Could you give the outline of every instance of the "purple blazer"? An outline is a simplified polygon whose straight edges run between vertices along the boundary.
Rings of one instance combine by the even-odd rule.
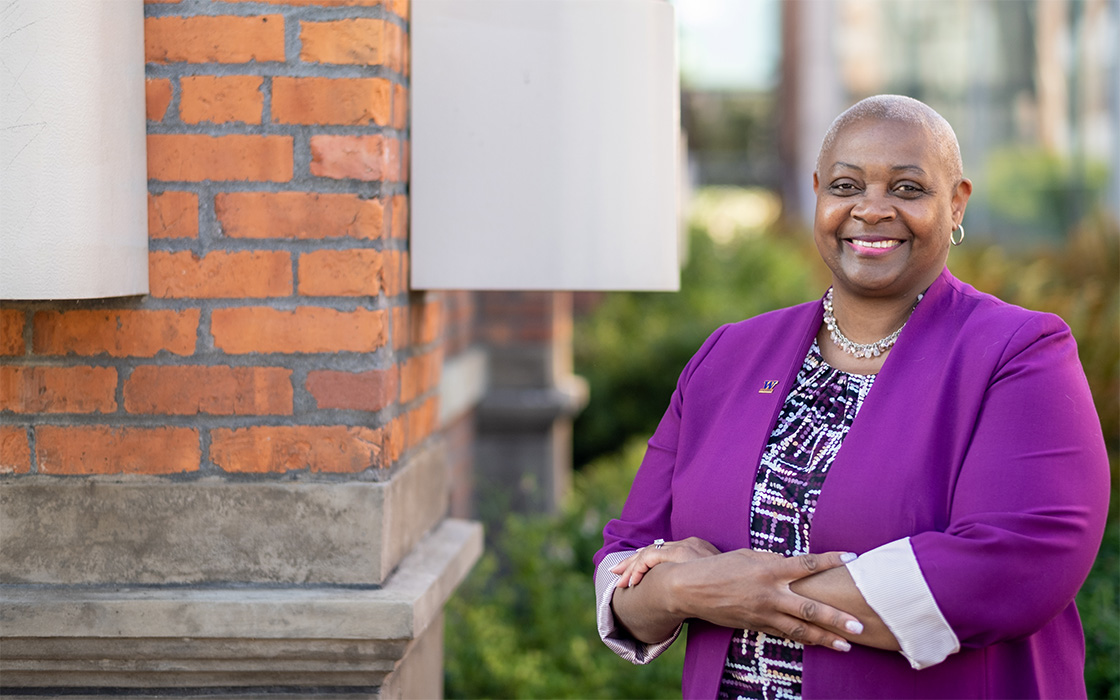
[[[935,666],[916,672],[900,654],[855,645],[849,654],[810,646],[804,654],[803,695],[808,698],[1084,698],[1084,636],[1073,600],[1094,561],[1105,525],[1110,478],[1101,428],[1069,328],[1058,317],[1011,306],[958,281],[945,269],[918,305],[884,365],[827,476],[812,524],[811,551],[865,551],[908,536],[936,602],[962,644],[961,651]],[[779,411],[823,318],[820,301],[773,312],[717,329],[685,367],[669,407],[653,437],[621,516],[607,525],[595,565],[609,552],[635,549],[659,538],[703,537],[722,551],[750,547],[749,506],[756,470]],[[732,630],[694,619],[689,622],[682,691],[685,698],[715,698]],[[775,379],[778,383],[772,394],[759,391]]]

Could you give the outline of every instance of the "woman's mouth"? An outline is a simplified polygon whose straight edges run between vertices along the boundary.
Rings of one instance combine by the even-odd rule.
[[[853,239],[846,239],[846,241],[855,251],[864,254],[877,255],[886,253],[902,245],[902,241],[893,239]]]

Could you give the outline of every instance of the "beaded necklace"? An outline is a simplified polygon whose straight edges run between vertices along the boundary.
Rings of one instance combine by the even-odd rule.
[[[829,331],[830,339],[843,351],[855,357],[868,359],[879,356],[894,345],[909,319],[891,334],[880,340],[869,344],[859,344],[846,337],[840,330],[834,313],[833,302],[833,290],[831,286],[827,291],[823,302],[824,310],[824,322]],[[924,295],[920,293],[911,311],[915,308]]]

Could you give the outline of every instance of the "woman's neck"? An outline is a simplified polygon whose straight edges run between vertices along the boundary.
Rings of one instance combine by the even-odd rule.
[[[901,328],[908,321],[918,300],[917,294],[914,298],[894,297],[872,298],[847,294],[834,287],[832,297],[832,307],[837,326],[842,336],[855,344],[871,344],[879,342]],[[846,351],[832,339],[829,329],[823,322],[817,337],[822,357],[829,365],[846,372],[858,374],[877,374],[890,352],[890,347],[880,350],[879,354],[868,357],[856,357]]]

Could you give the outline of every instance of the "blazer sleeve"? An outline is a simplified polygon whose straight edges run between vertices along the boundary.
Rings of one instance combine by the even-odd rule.
[[[656,430],[648,442],[647,450],[635,478],[620,517],[609,522],[604,529],[604,545],[594,557],[594,563],[597,568],[603,558],[613,552],[638,549],[660,538],[668,540],[677,539],[671,529],[671,520],[673,503],[672,484],[675,469],[680,429],[686,407],[689,381],[719,340],[728,326],[723,326],[711,335],[692,358],[681,373],[669,405]]]
[[[601,639],[616,654],[634,663],[647,663],[671,645],[680,633],[680,627],[667,639],[659,644],[646,645],[628,636],[624,628],[615,623],[610,605],[617,576],[610,573],[609,568],[637,550],[659,538],[667,540],[675,539],[671,527],[672,505],[672,478],[676,466],[677,444],[686,398],[688,382],[695,370],[703,361],[724,331],[725,326],[713,333],[682,371],[670,400],[670,404],[651,438],[620,517],[609,522],[604,529],[604,544],[594,557],[598,626]]]
[[[964,647],[980,647],[1033,634],[1070,604],[1087,575],[1100,545],[1108,506],[1109,469],[1099,421],[1069,328],[1053,314],[1034,314],[1012,333],[985,392],[949,504],[949,525],[944,532],[924,532],[910,537],[914,553],[937,604]]]

